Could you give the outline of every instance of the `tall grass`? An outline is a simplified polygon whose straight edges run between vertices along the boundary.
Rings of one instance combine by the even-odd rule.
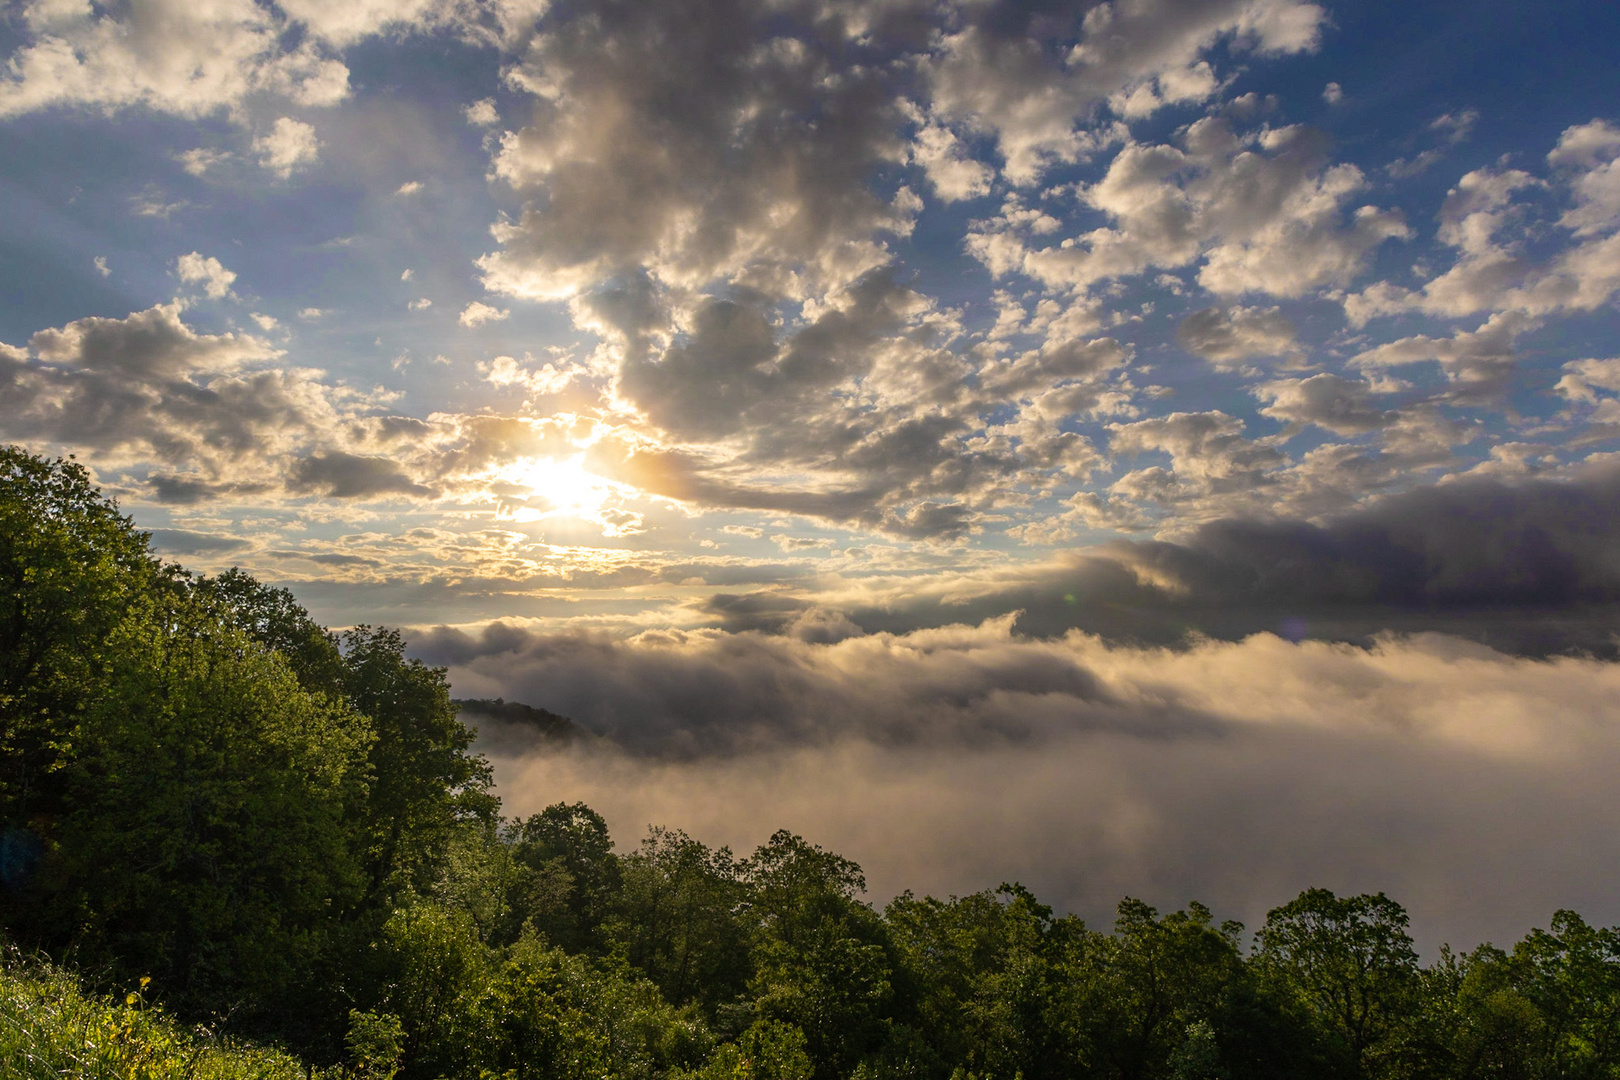
[[[275,1050],[229,1042],[202,1028],[185,1030],[159,1008],[147,1003],[139,986],[119,1000],[86,994],[72,974],[48,965],[20,960],[15,954],[0,955],[0,1078],[14,1080],[306,1080],[308,1073],[297,1059]]]

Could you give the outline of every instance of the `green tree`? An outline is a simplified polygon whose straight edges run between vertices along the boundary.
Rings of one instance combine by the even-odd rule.
[[[903,976],[898,981],[915,1001],[915,1024],[948,1064],[973,1075],[1040,1078],[1082,1075],[1092,1061],[1088,1019],[1096,1014],[1089,997],[1097,979],[1093,955],[1098,943],[1077,918],[1058,918],[1021,885],[1004,885],[1000,888],[946,901],[903,895],[890,903],[885,916],[902,962]]]
[[[713,850],[679,830],[654,828],[636,851],[620,859],[621,887],[608,930],[609,939],[631,964],[648,974],[670,1002],[700,1001],[712,1015],[716,1007],[743,995],[750,972],[747,925],[739,914],[747,894],[737,862],[728,848]]]
[[[236,1011],[245,1023],[278,1009],[308,975],[327,944],[333,924],[358,902],[363,878],[350,823],[365,803],[370,726],[344,703],[304,691],[278,655],[255,647],[236,631],[220,625],[180,591],[152,592],[110,639],[108,693],[80,722],[76,758],[65,771],[66,800],[41,898],[53,941],[73,941],[82,956],[129,975],[150,974],[166,1000],[192,1012]]]
[[[1198,1074],[1199,1069],[1213,1077],[1226,1074],[1218,1033],[1227,1029],[1227,1009],[1246,977],[1237,942],[1243,928],[1234,922],[1216,925],[1208,908],[1193,901],[1186,910],[1158,917],[1155,908],[1128,897],[1118,905],[1114,936],[1099,944],[1102,999],[1098,1012],[1109,1017],[1106,1031],[1096,1035],[1118,1076],[1131,1078]]]
[[[893,967],[884,923],[858,896],[866,887],[859,865],[813,845],[784,830],[774,834],[743,866],[744,879],[751,887],[755,930],[751,987],[761,1017],[789,1023],[803,1032],[817,1080],[848,1076],[860,1059],[880,1045],[890,1013]]]
[[[1596,928],[1571,910],[1556,911],[1547,930],[1535,930],[1514,947],[1509,965],[1511,987],[1535,1008],[1543,1041],[1540,1056],[1549,1075],[1576,1078],[1620,1078],[1620,928]]]
[[[445,671],[405,657],[405,642],[397,630],[360,625],[342,635],[344,693],[355,708],[369,718],[376,737],[370,748],[371,788],[367,817],[371,833],[368,863],[371,897],[384,903],[405,888],[424,893],[443,870],[444,854],[461,821],[496,819],[499,801],[489,792],[493,782],[487,761],[469,752],[475,732],[459,721],[457,708],[451,703]]]
[[[306,690],[338,697],[344,693],[344,664],[336,636],[314,621],[289,590],[267,586],[235,567],[216,577],[198,577],[195,588],[201,598],[216,605],[223,620],[239,629],[263,647],[279,654]]]
[[[1271,911],[1258,936],[1257,963],[1264,975],[1322,1034],[1330,1066],[1343,1075],[1357,1078],[1384,1075],[1386,1060],[1400,1047],[1402,1026],[1410,1013],[1418,983],[1418,965],[1404,908],[1381,893],[1340,898],[1325,889],[1310,889],[1288,904]]]
[[[46,461],[14,447],[0,447],[0,829],[0,870],[9,885],[18,886],[60,805],[60,769],[73,757],[78,728],[86,711],[104,696],[111,657],[109,642],[135,603],[153,588],[165,573],[148,551],[146,536],[95,489],[83,467],[71,460]]]
[[[599,928],[615,902],[620,887],[621,871],[605,819],[583,803],[557,803],[515,824],[511,832],[515,859],[526,875],[517,879],[519,892],[513,904],[520,916],[529,919],[555,943],[573,951],[601,949]]]

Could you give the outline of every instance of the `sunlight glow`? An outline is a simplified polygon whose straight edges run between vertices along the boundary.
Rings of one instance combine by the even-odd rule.
[[[519,462],[503,472],[504,479],[529,491],[527,498],[505,502],[498,515],[518,523],[557,518],[569,518],[592,523],[600,527],[604,536],[625,536],[641,531],[641,514],[609,506],[609,502],[625,494],[623,486],[594,475],[584,467],[585,454],[581,452],[562,459],[539,457]]]

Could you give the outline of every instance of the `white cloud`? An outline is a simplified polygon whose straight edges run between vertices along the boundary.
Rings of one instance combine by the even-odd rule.
[[[261,165],[286,180],[293,172],[314,163],[318,158],[321,144],[312,125],[285,116],[276,120],[271,132],[255,139],[252,145]]]
[[[409,310],[416,311],[425,310],[431,307],[433,303],[431,299],[423,297],[410,301],[407,306]]]
[[[990,166],[970,158],[957,136],[948,128],[936,123],[925,123],[919,128],[911,152],[912,159],[922,166],[933,189],[946,203],[988,195],[995,172]]]
[[[1322,97],[1325,102],[1331,105],[1337,104],[1343,100],[1344,93],[1340,84],[1336,82],[1328,82],[1322,92]]]
[[[413,280],[414,272],[412,268],[407,268],[400,275],[401,282]]]
[[[906,159],[903,112],[894,94],[899,73],[888,65],[849,65],[844,56],[855,43],[828,33],[843,21],[811,24],[757,5],[662,3],[625,6],[608,20],[584,8],[559,9],[508,75],[509,85],[532,93],[539,108],[531,124],[502,136],[493,171],[525,201],[522,213],[493,227],[501,248],[480,260],[486,289],[527,298],[569,298],[614,275],[647,271],[671,286],[696,287],[721,278],[780,294],[804,296],[839,287],[890,259],[880,233],[907,234],[922,203],[908,188],[881,200],[870,187],[874,169]],[[808,110],[820,117],[815,125],[802,122]]]
[[[348,94],[348,69],[311,38],[288,50],[282,43],[288,26],[267,7],[248,0],[214,0],[205,4],[182,0],[150,0],[97,10],[88,5],[31,6],[27,37],[0,76],[0,118],[56,106],[77,106],[108,112],[139,105],[192,118],[235,107],[253,93],[274,93],[306,106],[331,105]]]
[[[93,259],[93,263],[97,271],[104,277],[110,276],[111,271],[108,265],[106,256],[97,256]]]
[[[1165,0],[1136,0],[1130,3],[1097,4],[1086,13],[1079,42],[1069,45],[1069,26],[1061,18],[1022,21],[963,12],[964,28],[941,36],[924,69],[931,94],[928,104],[936,116],[992,133],[1004,161],[1003,176],[1016,185],[1034,184],[1050,162],[1075,162],[1096,152],[1099,139],[1082,125],[1104,101],[1120,116],[1143,117],[1166,105],[1207,100],[1219,82],[1203,55],[1221,40],[1263,53],[1293,53],[1314,50],[1326,13],[1319,5],[1288,0],[1214,0],[1194,5]]]
[[[280,6],[292,20],[303,23],[313,35],[336,47],[345,47],[370,36],[390,31],[426,30],[449,23],[457,6],[453,0],[345,0],[341,3],[332,3],[325,0],[281,0]]]
[[[228,152],[202,148],[196,148],[176,155],[185,172],[193,176],[202,177],[215,167],[232,159],[232,155]]]
[[[1438,364],[1451,386],[1450,398],[1467,402],[1494,401],[1504,390],[1516,367],[1514,342],[1518,335],[1534,328],[1536,322],[1514,312],[1495,314],[1474,331],[1457,330],[1448,338],[1436,338],[1424,335],[1406,337],[1365,350],[1351,359],[1351,365],[1365,370],[1430,362]]]
[[[280,324],[278,320],[272,316],[260,313],[251,313],[250,318],[263,330],[267,332],[272,331],[278,328]]]
[[[316,307],[306,307],[301,309],[298,314],[300,319],[311,321],[317,320],[323,317],[326,313],[323,309]]]
[[[500,321],[509,317],[510,311],[506,309],[500,309],[474,300],[468,304],[459,315],[458,320],[463,327],[475,328],[491,321]]]
[[[1118,152],[1103,179],[1081,191],[1084,202],[1105,214],[1111,223],[1048,246],[1034,247],[1028,225],[1009,213],[978,224],[968,237],[968,249],[998,276],[1018,270],[1052,287],[1078,290],[1156,269],[1173,269],[1202,263],[1198,283],[1218,294],[1262,293],[1284,297],[1300,296],[1325,285],[1346,284],[1362,271],[1371,252],[1387,239],[1409,235],[1400,214],[1365,204],[1347,212],[1347,203],[1367,186],[1361,171],[1352,165],[1329,165],[1322,135],[1297,125],[1240,137],[1224,118],[1210,117],[1196,121],[1183,132],[1180,146],[1131,143]]]
[[[395,192],[396,196],[407,197],[418,193],[423,190],[424,184],[420,181],[409,181],[402,184]]]
[[[1598,391],[1620,393],[1620,358],[1588,359],[1568,362],[1562,366],[1564,373],[1555,388],[1558,393],[1573,402],[1595,403],[1598,399]]]
[[[221,299],[233,295],[231,287],[238,275],[223,266],[217,258],[203,256],[196,251],[178,257],[176,264],[176,274],[183,283],[201,285],[206,295],[214,299]]]
[[[1438,239],[1457,250],[1456,260],[1449,269],[1415,290],[1381,282],[1345,298],[1346,315],[1358,326],[1375,317],[1413,311],[1454,318],[1487,311],[1515,311],[1533,318],[1568,311],[1593,311],[1620,291],[1620,132],[1605,120],[1569,127],[1546,158],[1554,173],[1550,182],[1520,169],[1487,168],[1471,171],[1450,191],[1441,209]],[[1555,221],[1568,235],[1568,241],[1545,255],[1532,255],[1531,248],[1548,248],[1535,203],[1521,195],[1551,188],[1567,196],[1570,206]]]
[[[499,117],[494,100],[485,98],[468,106],[463,111],[470,125],[487,127],[499,123]]]

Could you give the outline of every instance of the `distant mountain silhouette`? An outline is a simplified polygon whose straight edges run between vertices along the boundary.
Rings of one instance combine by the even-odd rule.
[[[477,730],[477,749],[498,754],[510,754],[545,746],[559,748],[581,739],[595,739],[594,734],[568,717],[522,703],[496,699],[452,699],[452,703],[460,709],[460,720]]]

